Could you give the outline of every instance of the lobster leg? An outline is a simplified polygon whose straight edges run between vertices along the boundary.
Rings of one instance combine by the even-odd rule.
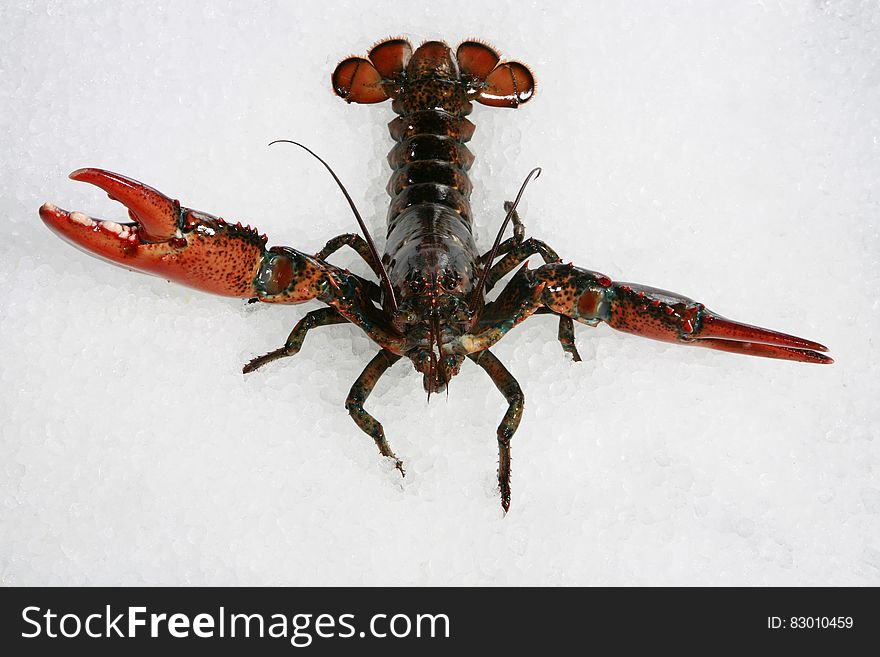
[[[540,255],[546,264],[555,263],[560,261],[558,254],[544,242],[533,238],[523,240],[525,227],[515,209],[511,216],[514,223],[514,237],[499,245],[498,254],[504,256],[492,266],[486,279],[486,292],[490,291],[499,281],[517,266],[533,255]],[[564,352],[570,354],[574,362],[578,362],[582,360],[577,350],[574,338],[574,328],[572,319],[564,315],[559,315],[558,339]],[[512,203],[508,201],[504,206],[506,211],[511,211]],[[483,256],[484,260],[488,258],[488,253]],[[483,266],[489,264],[484,262]]]
[[[555,263],[561,261],[555,251],[542,241],[533,238],[529,238],[514,247],[492,266],[486,280],[486,291],[490,290],[496,285],[498,281],[509,273],[517,266],[533,255],[540,255],[546,264]]]
[[[518,213],[513,207],[513,203],[507,200],[504,204],[504,209],[506,213],[511,213],[511,220],[513,224],[514,236],[502,242],[496,252],[496,258],[504,255],[523,242],[525,237],[525,226]],[[492,252],[491,250],[483,255],[479,258],[480,265],[486,267],[487,261]]]
[[[497,357],[488,350],[485,350],[467,355],[471,360],[484,369],[498,389],[508,402],[509,406],[497,430],[497,436],[499,451],[498,481],[502,507],[506,513],[509,509],[511,496],[510,482],[511,470],[511,451],[510,446],[511,440],[519,425],[524,407],[524,396],[519,384]]]
[[[505,256],[493,265],[487,277],[486,290],[491,290],[498,281],[531,256],[536,254],[540,255],[546,264],[554,263],[560,260],[555,251],[543,242],[530,237],[507,252]],[[556,313],[559,317],[558,339],[564,352],[570,354],[574,362],[582,361],[575,343],[573,321],[570,317]]]
[[[617,283],[600,273],[558,263],[548,264],[531,271],[522,267],[495,301],[487,306],[478,331],[460,340],[461,348],[470,353],[489,347],[514,326],[543,307],[593,327],[603,321],[618,330],[658,340],[705,347],[734,353],[810,363],[829,364],[834,360],[820,352],[827,352],[827,347],[810,340],[726,319],[709,310],[702,304],[675,293],[631,283]]]
[[[511,220],[513,224],[514,239],[518,245],[523,242],[525,237],[525,226],[518,213],[514,208],[514,203],[511,201],[505,201],[503,206],[505,213],[511,213]]]
[[[366,241],[360,235],[352,233],[347,233],[335,237],[328,241],[321,251],[314,255],[316,259],[324,260],[344,246],[348,246],[358,253],[361,257],[370,267],[377,277],[381,277],[380,270]]]
[[[247,374],[269,363],[282,358],[296,355],[300,350],[308,331],[317,327],[337,324],[348,323],[347,319],[341,316],[335,308],[327,307],[307,313],[295,326],[288,337],[284,346],[249,361],[243,368],[243,373]]]
[[[563,315],[559,315],[558,340],[566,353],[570,354],[574,362],[580,362],[582,360],[576,347],[573,320],[569,317]]]
[[[532,249],[524,249],[527,253],[518,259],[511,265],[499,268],[500,262],[493,264],[487,261],[492,252],[491,250],[481,256],[480,261],[482,267],[491,266],[491,270],[486,279],[486,292],[490,291],[497,282],[501,278],[511,271],[516,265],[535,253],[540,253],[546,263],[559,261],[559,257],[549,246],[538,240],[531,240]],[[517,249],[523,251],[522,247],[525,241],[525,226],[511,201],[505,201],[504,206],[505,213],[510,213],[514,236],[500,244],[495,255],[499,257],[506,255]]]
[[[404,475],[403,463],[392,451],[385,437],[382,425],[364,409],[363,405],[373,390],[380,377],[395,363],[402,357],[382,348],[370,362],[353,384],[345,403],[346,409],[359,428],[373,438],[381,454],[394,460],[396,468]]]

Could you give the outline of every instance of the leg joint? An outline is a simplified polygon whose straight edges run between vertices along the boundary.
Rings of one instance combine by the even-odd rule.
[[[349,414],[353,416],[361,413],[364,411],[363,404],[364,400],[358,398],[354,396],[349,396],[345,402],[345,407]]]
[[[500,446],[505,448],[509,448],[513,436],[515,432],[512,428],[506,427],[502,425],[498,430],[498,442]]]
[[[523,406],[525,397],[518,383],[514,382],[513,384],[506,387],[504,393],[504,395],[511,406]]]

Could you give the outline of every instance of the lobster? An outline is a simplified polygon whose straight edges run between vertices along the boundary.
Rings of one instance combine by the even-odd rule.
[[[476,126],[467,118],[474,104],[513,109],[532,99],[536,83],[523,63],[502,60],[492,47],[473,41],[461,42],[454,55],[445,43],[430,40],[414,50],[405,39],[388,39],[373,47],[366,58],[350,57],[339,64],[330,78],[335,93],[349,103],[370,104],[391,100],[396,117],[388,125],[395,144],[387,157],[393,172],[386,188],[390,196],[385,253],[381,256],[345,188],[325,161],[300,143],[329,170],[349,202],[363,232],[335,236],[314,256],[283,245],[267,248],[267,237],[253,229],[187,207],[146,185],[116,173],[93,168],[75,170],[69,178],[98,186],[127,207],[132,222],[102,221],[46,203],[38,213],[50,229],[85,252],[124,267],[159,276],[210,293],[266,303],[297,304],[316,299],[326,306],[307,313],[295,326],[282,347],[250,361],[243,369],[246,374],[272,361],[298,354],[310,329],[349,322],[361,328],[380,348],[351,387],[345,405],[353,421],[404,474],[403,464],[388,444],[382,425],[363,407],[380,377],[405,355],[421,375],[428,397],[445,389],[467,359],[484,370],[509,404],[497,430],[499,494],[505,514],[511,503],[511,443],[522,416],[525,400],[520,385],[490,349],[509,331],[535,313],[559,317],[558,339],[565,353],[580,361],[574,338],[574,321],[594,327],[603,321],[613,328],[652,339],[748,355],[819,364],[833,363],[824,345],[806,339],[726,319],[687,297],[642,285],[614,281],[598,272],[563,263],[550,246],[525,234],[515,203],[505,203],[506,215],[492,249],[481,254],[473,235],[468,172],[474,158],[467,146]],[[345,246],[354,249],[376,275],[378,283],[327,262],[330,255]],[[512,271],[516,271],[495,299],[487,302],[487,292]],[[544,264],[529,269],[527,259],[539,255]],[[513,236],[501,241],[507,225],[513,221]]]

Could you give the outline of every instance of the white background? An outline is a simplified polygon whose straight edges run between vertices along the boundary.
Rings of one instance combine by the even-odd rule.
[[[2,197],[0,256],[0,578],[3,584],[880,584],[877,345],[880,14],[874,2],[737,2],[527,3],[445,2],[194,3],[7,2],[0,25]],[[529,233],[552,244],[565,259],[618,278],[678,291],[727,316],[829,344],[837,364],[825,367],[738,356],[647,341],[601,328],[577,327],[582,364],[563,358],[552,319],[535,317],[511,333],[494,350],[525,388],[527,408],[514,442],[513,505],[504,518],[497,498],[495,428],[506,405],[482,371],[467,364],[448,394],[426,404],[419,376],[403,361],[382,380],[369,403],[409,470],[403,481],[342,407],[348,388],[377,348],[351,325],[312,332],[301,354],[245,378],[239,369],[250,357],[281,345],[295,321],[314,307],[248,307],[118,269],[83,255],[49,233],[36,216],[42,201],[124,221],[125,211],[98,190],[65,178],[75,167],[99,166],[142,180],[192,207],[256,225],[275,243],[315,252],[329,237],[355,228],[344,201],[321,166],[293,147],[265,147],[273,138],[301,139],[332,162],[382,244],[390,106],[348,106],[330,93],[329,76],[337,61],[398,33],[414,40],[482,38],[533,68],[539,85],[536,98],[518,111],[476,107],[473,180],[478,242],[488,248],[509,199],[532,166],[544,167],[521,206]],[[333,261],[363,271],[355,256],[342,252]]]

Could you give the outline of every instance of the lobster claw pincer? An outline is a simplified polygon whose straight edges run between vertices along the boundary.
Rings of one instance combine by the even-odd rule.
[[[121,223],[97,220],[79,212],[68,212],[48,203],[40,207],[40,216],[50,229],[74,245],[90,253],[120,264],[120,258],[132,258],[142,246],[140,255],[145,256],[151,251],[167,251],[146,246],[164,243],[177,236],[181,206],[153,188],[118,174],[98,169],[86,168],[75,171],[69,175],[71,179],[96,185],[108,193],[109,198],[120,202],[127,207],[133,223]]]
[[[602,273],[556,263],[546,265],[526,275],[539,287],[543,303],[553,311],[589,325],[605,322],[617,330],[657,340],[703,347],[740,354],[819,364],[833,364],[833,359],[819,352],[828,352],[827,347],[811,340],[727,319],[711,311],[702,304],[680,294],[639,284],[615,282]]]
[[[733,353],[811,363],[830,364],[834,360],[818,352],[828,352],[827,347],[816,342],[788,334],[727,319],[711,311],[701,303],[677,294],[637,284],[615,283],[611,286],[614,291],[607,322],[616,329],[664,341],[684,343]]]
[[[818,352],[827,352],[828,348],[818,343],[795,336],[759,327],[733,321],[717,315],[703,308],[699,333],[690,338],[683,334],[682,342],[693,342],[695,345],[727,352],[812,363],[827,364],[833,363],[833,359]]]
[[[117,265],[166,278],[200,290],[226,296],[245,297],[254,296],[253,283],[265,251],[266,238],[249,227],[229,224],[217,217],[180,206],[179,202],[138,181],[102,169],[84,168],[70,174],[71,179],[96,185],[127,207],[132,222],[124,223],[98,220],[80,212],[69,212],[49,203],[40,208],[40,216],[49,228],[81,250]]]

